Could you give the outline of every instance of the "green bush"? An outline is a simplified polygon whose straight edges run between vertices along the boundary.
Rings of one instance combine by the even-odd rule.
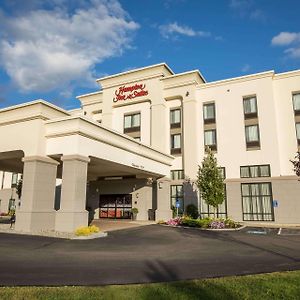
[[[197,220],[198,222],[198,227],[205,228],[209,228],[212,221],[212,219],[210,218],[206,218]]]
[[[193,204],[189,204],[188,206],[187,204],[186,211],[187,216],[191,217],[193,219],[197,219],[199,215],[197,207]]]

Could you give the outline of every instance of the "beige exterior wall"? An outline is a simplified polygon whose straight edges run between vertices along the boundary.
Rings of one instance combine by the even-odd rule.
[[[274,208],[275,222],[300,223],[297,195],[299,187],[290,162],[298,149],[297,145],[292,98],[292,93],[300,90],[300,71],[277,74],[271,71],[225,80],[207,83],[198,70],[175,75],[165,63],[143,68],[102,78],[97,81],[101,87],[100,91],[76,97],[81,101],[81,108],[69,112],[41,100],[0,110],[0,137],[5,137],[6,142],[0,144],[0,170],[22,173],[23,169],[22,157],[36,156],[54,159],[57,163],[57,172],[51,182],[57,178],[62,178],[61,212],[53,215],[58,216],[53,222],[50,201],[47,205],[50,225],[55,224],[56,229],[63,230],[63,222],[67,217],[68,223],[67,230],[72,230],[78,225],[86,222],[86,212],[84,206],[85,184],[89,182],[87,202],[96,208],[99,196],[94,193],[98,187],[103,193],[125,193],[132,194],[134,206],[139,208],[139,219],[148,219],[148,209],[155,209],[157,219],[170,218],[170,185],[183,185],[185,206],[192,203],[199,207],[199,193],[194,183],[196,178],[198,167],[204,156],[204,144],[203,103],[214,102],[216,110],[217,150],[216,155],[219,165],[226,168],[227,208],[228,216],[242,221],[241,182],[252,182],[261,181],[272,182],[273,198],[279,202],[279,206]],[[260,150],[247,150],[245,139],[245,124],[243,108],[243,97],[255,95],[257,99],[260,137]],[[90,160],[86,166],[81,166],[81,198],[79,211],[74,208],[75,192],[67,186],[66,179],[72,175],[64,175],[64,156],[83,156]],[[170,155],[170,112],[171,108],[181,108],[181,154]],[[141,143],[132,138],[124,134],[124,115],[137,112],[141,113]],[[261,165],[270,164],[271,178],[240,180],[240,166]],[[137,84],[143,84],[144,95],[119,101],[114,100],[120,88],[132,87]],[[170,170],[184,170],[185,178],[175,181],[170,179]],[[109,181],[101,180],[107,176],[129,176],[137,176],[133,180]],[[25,220],[27,230],[31,228],[38,217],[32,220]],[[34,176],[46,169],[35,162],[31,163],[41,166]],[[152,187],[147,184],[151,178],[156,183]],[[133,183],[138,186],[138,190],[131,188]],[[0,191],[0,199],[1,193],[7,195],[7,191]],[[73,195],[70,199],[65,195]]]

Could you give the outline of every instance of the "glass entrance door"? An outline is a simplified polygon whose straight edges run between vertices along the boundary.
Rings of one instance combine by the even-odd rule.
[[[130,194],[115,194],[113,195],[100,195],[100,200],[99,204],[100,210],[100,218],[111,218],[126,219],[130,219],[131,217],[132,201],[132,195]]]

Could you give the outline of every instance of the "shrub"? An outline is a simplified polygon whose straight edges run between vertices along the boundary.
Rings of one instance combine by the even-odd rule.
[[[221,229],[225,228],[225,222],[222,220],[214,219],[216,220],[213,220],[210,224],[210,228],[215,229]]]
[[[166,224],[169,225],[174,226],[178,226],[182,224],[181,219],[179,216],[178,218],[174,218],[167,221]]]
[[[78,236],[86,236],[90,235],[94,233],[98,233],[100,230],[97,226],[93,225],[91,226],[83,226],[76,229],[75,234]]]
[[[189,204],[188,206],[187,204],[186,210],[187,216],[191,217],[193,219],[197,219],[199,214],[198,215],[198,210],[196,206],[193,204]]]
[[[165,224],[167,223],[163,220],[159,220],[158,219],[157,224]]]
[[[139,210],[138,212],[138,208],[134,207],[131,209],[132,214],[138,214]]]
[[[181,224],[185,226],[193,227],[197,227],[198,225],[198,220],[196,219],[194,219],[189,216],[186,216],[181,219]]]
[[[227,228],[237,228],[241,226],[239,223],[232,220],[228,218],[224,220],[225,226]]]
[[[198,222],[198,227],[205,228],[209,228],[212,221],[212,219],[210,218],[205,218],[203,219],[199,219]]]

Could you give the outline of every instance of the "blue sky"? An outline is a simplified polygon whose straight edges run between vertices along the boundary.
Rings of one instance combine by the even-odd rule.
[[[191,0],[75,0],[27,0],[22,2],[18,0],[1,0],[0,5],[0,108],[40,98],[69,109],[80,106],[77,95],[98,90],[95,79],[104,76],[165,61],[177,73],[199,68],[207,81],[212,81],[274,69],[277,73],[300,68],[300,24],[299,20],[300,0],[213,0],[209,1]]]

